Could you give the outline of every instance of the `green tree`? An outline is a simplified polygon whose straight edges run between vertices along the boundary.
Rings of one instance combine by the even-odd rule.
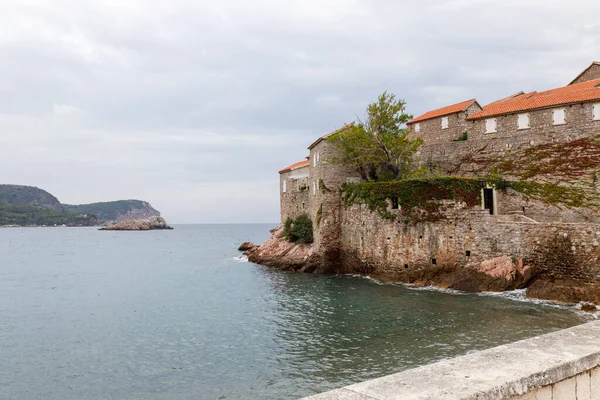
[[[364,121],[359,119],[356,123],[328,138],[328,141],[338,148],[338,155],[331,161],[349,165],[356,168],[361,175],[363,179],[372,181],[389,180],[398,180],[409,176],[414,170],[414,155],[422,144],[422,139],[418,138],[412,139],[408,138],[409,131],[404,126],[406,122],[412,119],[412,115],[406,113],[405,109],[406,103],[390,93],[384,92],[375,103],[368,105]]]

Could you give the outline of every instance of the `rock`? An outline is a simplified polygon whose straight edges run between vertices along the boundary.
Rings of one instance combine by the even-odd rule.
[[[533,282],[527,289],[527,297],[556,301],[569,304],[574,304],[582,302],[600,305],[600,286],[593,284],[586,284],[581,282],[571,281],[565,281],[555,280],[549,277],[541,277]]]
[[[109,225],[100,229],[101,230],[129,231],[138,231],[157,230],[174,229],[168,226],[166,222],[162,217],[156,216],[152,216],[152,217],[145,219],[129,220],[116,223],[109,224]]]
[[[255,245],[251,242],[244,242],[239,246],[238,250],[241,251],[248,251],[258,246]]]
[[[495,278],[504,278],[509,281],[511,281],[515,279],[517,271],[517,267],[512,261],[510,257],[505,256],[501,257],[495,258],[483,261],[477,269],[477,271],[488,275]]]
[[[313,245],[290,243],[284,238],[283,231],[283,226],[271,230],[272,236],[260,246],[256,246],[248,250],[244,253],[248,256],[249,261],[254,263],[284,270],[304,272],[319,272],[320,258],[313,249]]]
[[[587,303],[582,303],[581,306],[581,310],[585,312],[595,312],[597,311],[597,307],[593,304]]]

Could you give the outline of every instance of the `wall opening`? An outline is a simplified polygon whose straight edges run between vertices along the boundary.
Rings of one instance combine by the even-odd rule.
[[[409,267],[408,263],[407,265],[406,263],[404,266],[405,269],[408,269]]]
[[[466,257],[470,257],[471,255],[471,251],[467,250],[466,253]]]
[[[393,197],[391,198],[392,204],[392,209],[396,209],[395,210],[399,209],[399,204],[398,197]]]
[[[491,188],[485,188],[483,189],[484,209],[490,210],[489,211],[490,215],[494,215],[494,190]]]
[[[433,259],[431,260],[433,265],[436,265],[437,264],[437,260],[435,258],[431,258]]]

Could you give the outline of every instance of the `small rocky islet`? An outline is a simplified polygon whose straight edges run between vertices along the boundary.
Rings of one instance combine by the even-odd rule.
[[[173,228],[169,226],[163,218],[159,216],[153,216],[145,219],[125,220],[125,221],[109,223],[107,226],[100,228],[100,230],[121,231],[138,231],[161,230],[172,230]]]

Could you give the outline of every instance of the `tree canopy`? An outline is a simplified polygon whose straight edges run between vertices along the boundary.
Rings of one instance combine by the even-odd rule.
[[[364,180],[371,181],[398,180],[408,177],[414,170],[414,156],[423,142],[420,138],[408,139],[409,130],[403,127],[406,122],[412,119],[412,115],[406,113],[405,108],[406,104],[403,100],[397,99],[394,94],[385,92],[379,96],[377,101],[371,104],[367,108],[364,120],[359,120],[347,128],[329,137],[328,141],[338,148],[338,154],[332,161],[336,163],[342,163],[356,168]]]

